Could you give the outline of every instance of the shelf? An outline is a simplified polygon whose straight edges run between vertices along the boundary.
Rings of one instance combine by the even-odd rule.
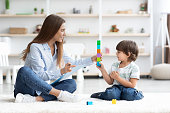
[[[104,14],[101,16],[106,17],[149,17],[151,15],[149,14]]]
[[[7,56],[12,57],[18,57],[22,55],[20,54],[10,54]]]
[[[3,17],[1,18],[6,17],[13,17],[11,18],[16,17],[27,17],[34,18],[39,17],[37,18],[41,17],[45,18],[47,16],[44,14],[39,14],[27,15],[23,15],[9,14],[0,14],[0,18]]]
[[[109,57],[116,56],[116,54],[103,54],[103,57]],[[150,54],[148,53],[139,53],[139,56],[150,56]],[[95,55],[96,54],[86,54],[82,55],[82,57],[87,57]]]
[[[65,17],[96,17],[96,18],[100,15],[96,14],[57,14],[58,16]]]
[[[38,35],[36,34],[0,34],[0,36],[3,36],[6,37],[4,36],[9,37],[16,37],[14,36],[21,37],[34,37]]]
[[[170,48],[170,45],[164,45],[164,47],[160,46],[155,46],[157,49],[157,47],[162,48]]]
[[[148,17],[151,15],[147,14],[104,14],[101,16],[106,17]],[[46,17],[46,14],[33,14],[31,15],[32,14],[28,15],[30,14],[26,15],[22,14],[24,15],[9,14],[0,14],[0,17],[33,17],[31,18],[36,17]],[[100,16],[97,14],[57,14],[58,16],[65,17],[96,17],[96,18]]]
[[[90,34],[86,33],[78,33],[74,34],[66,34],[66,37],[98,37],[100,35],[96,34],[92,34],[88,33]]]
[[[97,37],[100,35],[96,34],[92,34],[82,33],[79,33],[75,34],[67,34],[66,37]],[[3,37],[7,36],[12,37],[18,36],[17,37],[23,36],[21,37],[34,37],[38,35],[36,34],[0,34],[0,36],[5,36]]]
[[[112,36],[117,37],[115,36],[120,37],[148,37],[151,35],[147,33],[107,33],[102,35],[104,37],[110,37]]]
[[[124,37],[126,36],[131,37],[129,36],[135,37],[139,36],[140,37],[149,37],[150,35],[151,34],[139,33],[134,34],[136,33],[131,34],[133,33],[106,33],[108,34],[103,34],[103,37],[112,37],[110,36]],[[66,37],[97,37],[100,35],[98,34],[91,34],[81,33],[78,33],[74,34],[67,34]],[[27,37],[29,37],[27,36],[34,37],[38,35],[36,34],[0,34],[0,36],[7,36],[11,37],[16,36],[21,37],[19,36]]]

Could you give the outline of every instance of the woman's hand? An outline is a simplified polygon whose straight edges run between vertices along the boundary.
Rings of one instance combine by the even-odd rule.
[[[97,55],[95,55],[91,57],[91,59],[93,62],[97,62]],[[101,58],[100,56],[102,62],[102,52],[101,54]]]
[[[119,77],[119,72],[118,71],[114,71],[110,73],[110,77],[113,79],[117,80]]]
[[[71,72],[73,70],[70,68],[75,67],[75,65],[71,65],[71,63],[67,63],[66,65],[65,63],[65,67],[61,69],[61,74],[64,74],[68,72]]]

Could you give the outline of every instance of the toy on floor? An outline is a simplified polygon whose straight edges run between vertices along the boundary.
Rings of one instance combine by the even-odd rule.
[[[112,99],[112,104],[116,104],[116,99]]]
[[[101,49],[100,44],[101,44],[100,40],[97,40],[97,66],[101,66],[100,62],[101,60]]]
[[[93,105],[93,102],[91,101],[87,101],[87,103],[85,104],[89,105]]]

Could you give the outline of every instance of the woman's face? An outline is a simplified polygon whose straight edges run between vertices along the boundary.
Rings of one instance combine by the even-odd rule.
[[[65,30],[65,23],[63,23],[58,31],[55,35],[53,39],[58,42],[63,42],[64,38],[65,35],[66,37]]]

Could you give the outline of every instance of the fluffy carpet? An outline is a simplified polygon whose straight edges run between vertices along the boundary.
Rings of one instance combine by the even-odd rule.
[[[117,101],[117,103],[113,105],[111,101],[107,101],[96,99],[89,98],[90,95],[88,94],[83,94],[79,95],[84,97],[85,98],[81,101],[76,103],[72,103],[55,101],[44,102],[28,103],[14,103],[14,99],[12,95],[0,95],[0,113],[147,113],[159,113],[157,112],[166,113],[170,113],[170,93],[144,93],[144,99],[137,101]],[[88,101],[93,101],[93,105],[86,105],[87,100]]]

